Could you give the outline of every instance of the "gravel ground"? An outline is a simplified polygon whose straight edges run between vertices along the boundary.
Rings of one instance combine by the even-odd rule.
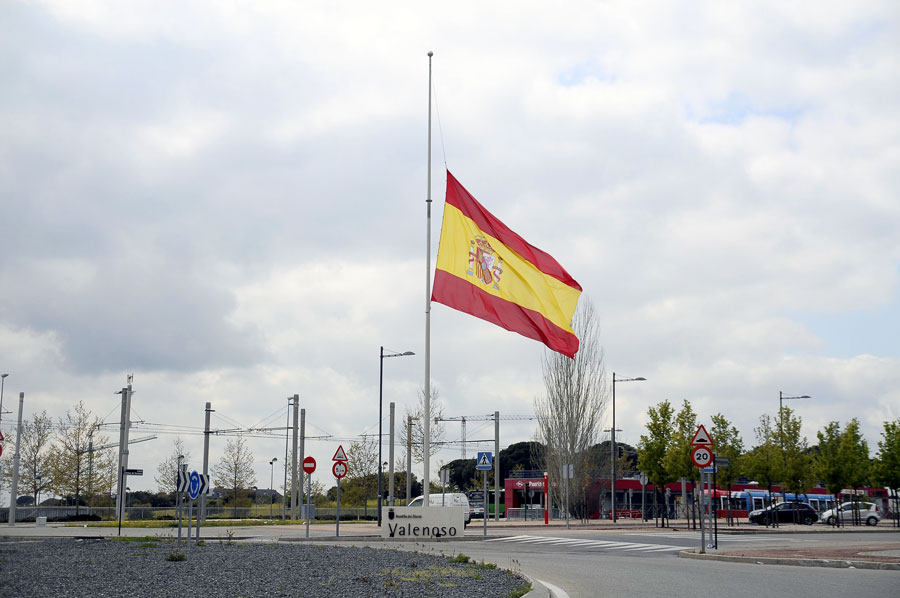
[[[5,596],[24,598],[130,597],[219,596],[254,598],[276,596],[307,597],[412,597],[469,598],[473,596],[506,597],[525,584],[523,579],[507,571],[451,562],[442,557],[393,550],[300,544],[230,544],[226,542],[209,542],[204,546],[187,548],[167,539],[129,541],[60,539],[18,540],[0,539],[0,592]]]

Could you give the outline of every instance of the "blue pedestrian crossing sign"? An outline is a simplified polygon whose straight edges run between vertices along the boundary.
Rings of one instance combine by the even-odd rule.
[[[485,451],[480,451],[477,453],[476,466],[476,470],[489,470],[493,469],[493,456],[491,452]]]

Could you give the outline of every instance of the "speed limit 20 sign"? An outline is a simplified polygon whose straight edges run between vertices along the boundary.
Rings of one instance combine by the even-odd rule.
[[[691,453],[691,457],[693,462],[697,467],[702,468],[708,467],[712,464],[714,457],[713,453],[709,448],[702,446],[696,446]]]

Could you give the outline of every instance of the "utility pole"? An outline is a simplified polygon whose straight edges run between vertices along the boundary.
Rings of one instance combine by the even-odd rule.
[[[292,456],[291,461],[292,479],[291,492],[291,519],[296,521],[298,517],[297,510],[297,494],[298,490],[297,467],[298,436],[299,422],[299,395],[295,394],[293,397],[293,409],[294,407],[293,417]]]
[[[205,408],[204,443],[203,462],[203,475],[208,476],[209,450],[210,426],[210,414],[215,411],[211,409],[211,403],[206,401]],[[200,515],[199,519],[204,523],[207,515],[207,498],[205,494],[201,494],[199,506]]]
[[[120,523],[124,516],[125,489],[127,485],[127,478],[126,471],[128,467],[129,448],[128,450],[130,427],[130,416],[132,392],[132,375],[128,375],[127,379],[128,385],[115,394],[122,394],[122,402],[120,428],[120,449],[116,509],[117,519]]]
[[[300,409],[300,450],[299,457],[295,458],[292,466],[297,473],[298,463],[302,463],[302,462],[305,457],[305,409]],[[300,504],[300,500],[302,493],[302,484],[297,484],[297,504]],[[299,398],[295,396],[297,400],[297,405],[299,405]],[[309,518],[309,512],[304,516]],[[299,475],[295,473],[295,478]],[[299,481],[302,482],[302,477]]]
[[[13,475],[10,498],[9,516],[8,520],[9,526],[14,526],[16,519],[16,505],[18,490],[19,473],[20,463],[20,453],[23,422],[23,414],[24,392],[20,392],[19,397],[18,419],[16,437],[16,447],[13,459]]]

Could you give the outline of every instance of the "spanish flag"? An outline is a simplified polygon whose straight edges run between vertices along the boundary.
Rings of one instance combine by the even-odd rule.
[[[432,294],[432,300],[477,317],[529,338],[543,342],[550,349],[573,358],[578,349],[579,342],[570,325],[582,288],[553,257],[528,243],[485,209],[448,171],[445,205]]]

